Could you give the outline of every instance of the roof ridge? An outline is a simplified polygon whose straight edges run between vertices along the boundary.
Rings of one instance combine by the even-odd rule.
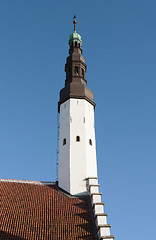
[[[37,181],[25,180],[11,179],[0,179],[0,182],[7,182],[18,183],[29,184],[44,185],[57,184],[54,182],[50,182],[44,181],[46,182],[42,181]]]

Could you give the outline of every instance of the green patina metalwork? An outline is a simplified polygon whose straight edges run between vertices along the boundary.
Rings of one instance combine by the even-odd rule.
[[[81,36],[76,32],[75,32],[71,34],[69,38],[69,45],[70,45],[74,42],[80,43],[80,47],[82,44]]]

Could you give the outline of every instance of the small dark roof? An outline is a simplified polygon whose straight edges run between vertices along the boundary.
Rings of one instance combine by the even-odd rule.
[[[71,240],[82,239],[91,240],[95,239],[94,228],[90,206],[89,197],[73,197],[61,191],[56,184],[45,185],[39,182],[17,181],[1,181],[0,182],[0,240],[25,240],[23,239],[32,240],[66,240],[70,239]]]

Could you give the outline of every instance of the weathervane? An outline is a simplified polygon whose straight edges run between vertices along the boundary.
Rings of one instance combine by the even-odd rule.
[[[76,26],[77,22],[76,19],[76,15],[74,14],[73,20],[74,28],[74,32],[76,32]]]

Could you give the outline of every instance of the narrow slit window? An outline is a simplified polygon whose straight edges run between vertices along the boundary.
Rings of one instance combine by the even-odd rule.
[[[75,42],[75,47],[77,47],[77,42]]]
[[[79,70],[78,66],[75,66],[75,74],[79,74]]]
[[[66,145],[66,138],[64,138],[63,141],[63,145]]]
[[[84,69],[81,69],[82,76],[84,79]]]
[[[76,142],[80,142],[80,136],[76,136]]]
[[[92,147],[92,141],[93,140],[89,139],[89,143]]]

